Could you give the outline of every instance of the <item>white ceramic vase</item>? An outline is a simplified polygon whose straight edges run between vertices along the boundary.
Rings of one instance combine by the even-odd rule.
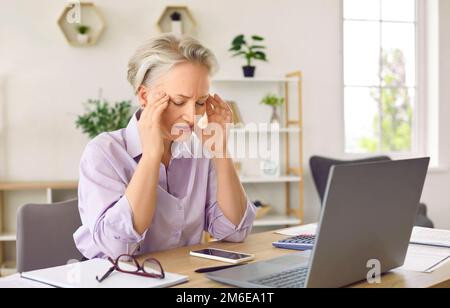
[[[77,40],[79,44],[84,45],[88,44],[89,40],[89,35],[87,34],[82,34],[78,33],[77,36]]]

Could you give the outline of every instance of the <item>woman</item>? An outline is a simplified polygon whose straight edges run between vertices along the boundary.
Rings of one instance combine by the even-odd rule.
[[[79,208],[83,225],[74,235],[75,243],[82,254],[88,259],[110,257],[114,258],[122,254],[139,254],[201,243],[203,231],[207,231],[216,239],[234,242],[242,242],[251,229],[255,216],[255,207],[247,198],[231,160],[225,155],[216,155],[211,158],[198,158],[187,155],[186,141],[201,140],[199,144],[203,145],[212,139],[196,125],[198,118],[206,114],[208,127],[214,125],[225,130],[232,117],[229,107],[218,95],[209,95],[210,77],[215,70],[216,60],[211,51],[192,38],[166,34],[144,43],[129,61],[128,80],[134,89],[141,107],[134,115],[125,129],[99,135],[87,145],[80,162],[79,195]],[[216,142],[212,149],[214,153],[226,154],[226,134],[217,134],[213,137]]]

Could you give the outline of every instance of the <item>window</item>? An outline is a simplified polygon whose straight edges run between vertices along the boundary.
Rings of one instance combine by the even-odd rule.
[[[346,153],[407,153],[418,152],[418,125],[417,83],[416,79],[417,69],[418,32],[417,27],[417,0],[343,0],[344,80],[345,138]]]

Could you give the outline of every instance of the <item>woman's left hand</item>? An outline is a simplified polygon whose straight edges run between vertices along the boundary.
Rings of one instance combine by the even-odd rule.
[[[203,130],[202,139],[203,143],[204,143],[211,138],[214,138],[214,148],[209,150],[218,151],[216,146],[218,141],[222,144],[222,149],[225,153],[226,148],[229,124],[231,124],[233,119],[233,114],[231,109],[229,105],[225,102],[216,94],[214,96],[210,96],[206,102],[206,112],[208,119],[208,124],[207,128]],[[221,133],[216,131],[221,128]]]

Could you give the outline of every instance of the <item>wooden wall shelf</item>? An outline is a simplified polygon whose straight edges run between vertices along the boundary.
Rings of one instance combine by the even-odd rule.
[[[69,4],[66,6],[58,19],[58,25],[62,32],[67,42],[74,47],[86,47],[95,45],[104,31],[105,27],[105,21],[96,5],[94,3],[82,2],[78,8],[76,4]],[[77,28],[81,25],[85,25],[89,27],[88,38],[87,42],[85,43],[80,42],[77,37],[78,33]],[[76,15],[72,15],[79,7],[79,20],[72,22],[67,20]]]
[[[197,27],[197,23],[188,7],[186,6],[167,6],[163,11],[158,19],[157,26],[160,32],[164,33],[171,32],[171,20],[170,16],[175,12],[181,13],[181,18],[183,30],[183,34],[193,34]]]

